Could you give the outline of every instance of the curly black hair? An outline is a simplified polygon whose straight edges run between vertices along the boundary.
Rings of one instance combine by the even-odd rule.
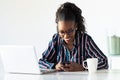
[[[67,2],[63,3],[57,10],[56,15],[56,20],[55,20],[57,24],[58,22],[63,20],[64,21],[75,21],[75,22],[77,25],[77,31],[82,32],[86,32],[84,22],[84,17],[82,15],[82,10],[73,3]]]

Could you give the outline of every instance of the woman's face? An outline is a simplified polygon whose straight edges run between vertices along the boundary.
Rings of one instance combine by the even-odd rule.
[[[75,36],[76,26],[74,21],[59,21],[58,24],[58,32],[61,38],[63,38],[67,45],[73,44]]]

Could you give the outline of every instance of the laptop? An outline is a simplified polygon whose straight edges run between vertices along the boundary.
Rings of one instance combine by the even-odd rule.
[[[37,55],[35,51],[35,47],[34,46],[26,45],[3,45],[1,46],[0,47],[0,53],[3,65],[4,71],[8,73],[17,74],[43,74],[55,72],[57,71],[54,69],[40,69],[39,67]]]

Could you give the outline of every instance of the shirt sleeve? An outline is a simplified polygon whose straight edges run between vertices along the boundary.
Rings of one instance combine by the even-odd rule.
[[[98,58],[98,69],[108,69],[108,62],[107,58],[103,53],[98,47],[90,36],[88,36],[87,41],[87,58],[90,58],[95,57],[93,58]]]
[[[55,46],[56,46],[56,41],[53,39],[49,42],[48,48],[42,53],[42,58],[41,59],[39,59],[39,66],[40,68],[47,68],[47,69],[52,69],[55,68],[55,64],[56,64],[56,47]],[[54,38],[54,37],[53,37]]]

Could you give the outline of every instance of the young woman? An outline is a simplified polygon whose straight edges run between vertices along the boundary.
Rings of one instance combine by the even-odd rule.
[[[40,68],[44,68],[60,70],[67,71],[83,71],[85,70],[82,65],[82,62],[88,58],[98,58],[98,69],[108,69],[108,63],[107,58],[103,53],[97,46],[93,40],[90,35],[88,35],[85,29],[84,21],[84,17],[82,16],[82,12],[80,8],[75,5],[74,3],[67,2],[63,4],[58,8],[58,9],[56,13],[57,32],[57,33],[53,35],[52,39],[49,43],[48,48],[43,52],[42,57],[39,61],[40,67]],[[63,64],[64,63],[66,64]]]

